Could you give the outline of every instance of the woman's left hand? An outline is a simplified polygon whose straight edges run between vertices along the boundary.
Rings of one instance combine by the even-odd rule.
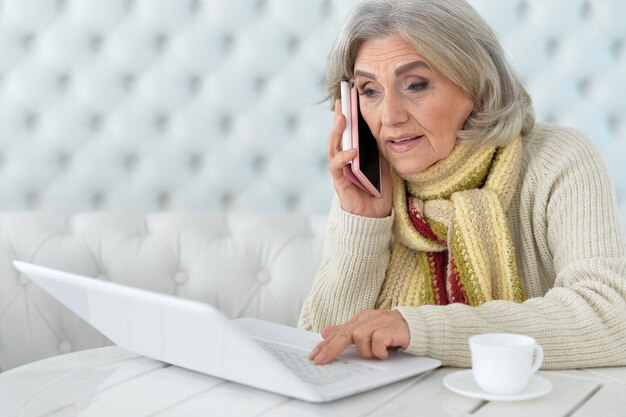
[[[342,325],[329,326],[321,331],[324,340],[317,345],[308,356],[318,365],[330,363],[349,346],[354,344],[358,352],[362,357],[384,359],[388,358],[388,349],[399,348],[405,348],[409,345],[410,335],[408,326],[402,315],[398,311],[376,310],[363,310],[354,315],[352,319]]]

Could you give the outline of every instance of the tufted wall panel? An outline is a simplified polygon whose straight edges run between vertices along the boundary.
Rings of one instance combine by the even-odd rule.
[[[332,189],[326,170],[325,140],[332,121],[319,86],[327,54],[341,23],[356,0],[0,0],[0,209],[31,209],[73,212],[96,210],[200,210],[216,212],[282,211],[304,213],[326,213]],[[610,0],[470,0],[498,32],[535,101],[538,120],[579,127],[597,143],[616,182],[622,214],[626,219],[626,174],[621,160],[626,156],[626,29],[626,2]]]
[[[309,291],[313,276],[320,262],[326,216],[306,216],[294,214],[230,215],[161,213],[147,215],[102,213],[69,215],[42,213],[5,213],[0,215],[0,371],[43,357],[108,344],[105,338],[14,269],[11,263],[13,259],[22,260],[128,285],[193,299],[214,305],[230,317],[255,317],[295,326],[301,306]]]

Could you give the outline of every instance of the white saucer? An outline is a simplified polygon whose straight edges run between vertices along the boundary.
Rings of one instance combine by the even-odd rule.
[[[445,387],[454,392],[466,396],[491,401],[521,401],[535,398],[548,394],[552,389],[552,383],[546,379],[537,375],[533,375],[525,388],[520,392],[516,394],[504,395],[492,394],[484,392],[476,383],[473,376],[472,369],[455,372],[448,375],[442,380]]]

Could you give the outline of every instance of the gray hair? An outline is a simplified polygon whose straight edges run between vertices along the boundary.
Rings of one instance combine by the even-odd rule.
[[[460,141],[504,145],[517,136],[529,134],[534,125],[534,115],[531,99],[512,68],[494,32],[481,16],[464,0],[365,0],[352,11],[339,34],[329,55],[325,77],[326,88],[333,107],[336,99],[340,97],[340,80],[354,77],[353,71],[359,48],[365,40],[383,38],[393,34],[399,34],[412,44],[418,52],[426,58],[432,66],[462,88],[477,105],[478,110],[472,113],[457,136]]]

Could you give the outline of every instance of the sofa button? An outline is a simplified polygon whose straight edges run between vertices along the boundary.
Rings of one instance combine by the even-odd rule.
[[[268,271],[264,270],[262,270],[258,272],[257,277],[257,281],[261,283],[261,284],[265,284],[269,282],[271,280],[271,276]]]
[[[30,284],[30,280],[26,275],[22,274],[20,274],[18,278],[19,283],[23,286],[26,286]]]
[[[59,350],[61,354],[65,354],[71,352],[73,347],[72,347],[71,343],[67,342],[68,341],[63,341],[59,346]]]
[[[187,273],[183,272],[184,271],[180,271],[176,273],[174,277],[174,281],[179,285],[183,285],[184,284],[188,281],[188,277]]]

